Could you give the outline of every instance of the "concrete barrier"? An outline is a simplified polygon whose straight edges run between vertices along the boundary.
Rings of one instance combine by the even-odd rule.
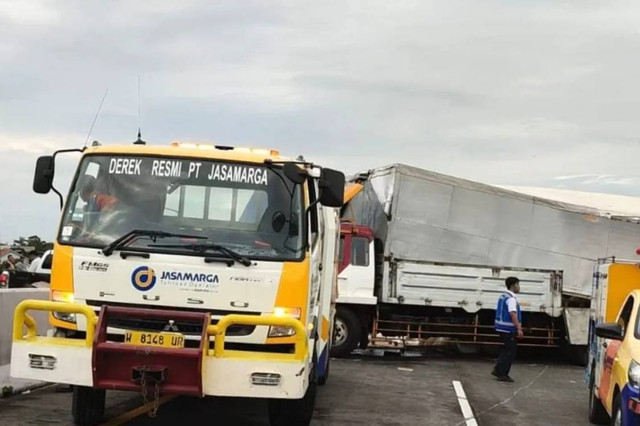
[[[6,289],[0,290],[0,365],[2,365],[10,363],[12,336],[13,318],[15,307],[23,300],[28,299],[49,300],[49,288],[19,288],[17,289]],[[34,317],[37,323],[39,334],[44,335],[49,327],[48,320],[48,313],[35,311],[28,312]]]

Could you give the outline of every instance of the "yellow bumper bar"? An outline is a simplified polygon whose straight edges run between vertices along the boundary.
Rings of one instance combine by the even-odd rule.
[[[206,338],[215,337],[213,356],[217,358],[245,356],[251,356],[256,358],[265,357],[301,361],[308,355],[308,343],[306,330],[302,322],[296,319],[288,317],[241,315],[232,314],[224,316],[216,325],[210,325],[207,329]],[[270,326],[291,327],[295,332],[294,338],[295,346],[294,354],[274,354],[256,351],[233,351],[225,350],[225,338],[227,327],[237,325]],[[85,346],[92,347],[98,318],[93,309],[86,305],[64,302],[33,300],[25,300],[18,304],[14,312],[13,341],[35,338],[38,334],[35,319],[26,313],[31,310],[80,314],[86,317],[87,327],[85,341]],[[23,335],[23,326],[27,326],[27,334]]]
[[[37,336],[37,327],[34,318],[27,314],[27,311],[32,310],[68,313],[81,314],[85,316],[87,320],[87,327],[85,341],[86,347],[91,347],[93,343],[96,325],[98,318],[92,308],[86,305],[75,304],[73,303],[36,300],[24,300],[18,304],[14,312],[13,337],[14,341],[33,338]],[[23,336],[23,326],[27,326],[27,334]]]
[[[223,317],[216,325],[212,325],[208,327],[208,334],[215,337],[213,356],[217,358],[237,356],[241,352],[246,352],[248,351],[232,351],[231,354],[224,355],[230,351],[226,351],[224,346],[226,330],[229,326],[235,325],[274,326],[291,327],[295,332],[295,350],[293,354],[277,354],[278,358],[300,361],[304,360],[308,353],[308,343],[306,330],[302,322],[296,319],[289,317],[261,316],[229,314]],[[267,355],[263,352],[247,352],[255,355],[257,357]]]

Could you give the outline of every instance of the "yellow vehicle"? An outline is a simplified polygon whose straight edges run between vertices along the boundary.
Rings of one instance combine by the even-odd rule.
[[[104,416],[106,390],[131,390],[157,402],[161,394],[267,398],[271,425],[309,425],[317,386],[327,381],[334,292],[337,280],[338,209],[343,204],[344,174],[303,161],[292,161],[271,150],[175,143],[170,146],[94,146],[84,150],[65,205],[54,248],[50,301],[23,301],[15,311],[11,371],[13,377],[74,385],[72,412],[76,424],[94,424]],[[55,156],[65,151],[38,159],[33,188],[38,193],[58,192],[53,186]],[[49,310],[51,329],[48,336],[38,336],[29,310]]]
[[[589,381],[589,420],[595,424],[632,425],[640,425],[640,263],[610,259],[603,259],[599,263],[594,274],[592,308],[590,331],[590,355],[588,375]]]

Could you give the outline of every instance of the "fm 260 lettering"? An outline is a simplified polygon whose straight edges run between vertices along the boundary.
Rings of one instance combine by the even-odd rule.
[[[161,276],[161,280],[166,280],[184,282],[190,282],[215,283],[219,283],[218,275],[201,273],[192,273],[163,271]]]

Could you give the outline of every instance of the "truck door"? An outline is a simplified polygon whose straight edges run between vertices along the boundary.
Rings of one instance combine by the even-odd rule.
[[[612,394],[612,383],[611,379],[613,370],[613,364],[617,357],[622,341],[612,340],[606,339],[602,344],[605,350],[601,352],[601,358],[598,364],[602,366],[602,370],[600,382],[598,386],[598,393],[600,400],[606,404],[609,396]],[[635,299],[630,295],[620,312],[617,321],[623,328],[623,333],[625,337],[628,330],[632,328],[630,321]]]
[[[370,297],[374,294],[372,290],[375,277],[375,266],[373,250],[373,241],[366,237],[350,234],[342,236],[341,243],[341,250],[342,250],[339,279],[339,293],[340,297]]]

